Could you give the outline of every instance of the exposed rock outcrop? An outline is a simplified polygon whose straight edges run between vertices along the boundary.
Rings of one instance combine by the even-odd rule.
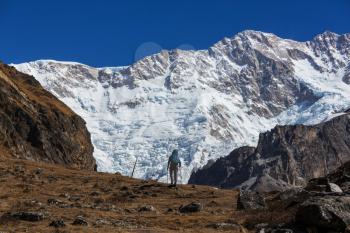
[[[318,177],[325,176],[339,167],[346,161],[350,160],[350,113],[345,113],[328,121],[312,126],[297,125],[293,126],[278,126],[266,133],[260,134],[258,145],[255,149],[247,147],[239,148],[235,150],[228,156],[220,159],[210,166],[206,167],[192,174],[189,183],[194,184],[204,184],[217,186],[226,188],[233,187],[239,187],[253,189],[259,191],[272,191],[277,190],[281,191],[293,186],[305,186],[308,180]]]
[[[91,142],[90,135],[86,128],[84,120],[54,96],[42,88],[42,86],[31,76],[19,72],[14,68],[0,63],[0,155],[4,157],[25,159],[46,162],[91,170],[95,169],[96,162],[92,155],[93,149]]]

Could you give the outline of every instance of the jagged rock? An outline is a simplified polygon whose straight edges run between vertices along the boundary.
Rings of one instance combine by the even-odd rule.
[[[143,206],[138,209],[139,212],[153,212],[157,210],[152,206],[150,205],[145,205],[147,206]]]
[[[88,224],[88,223],[83,216],[77,216],[73,222],[72,224],[75,225],[87,226]]]
[[[63,219],[57,219],[59,220],[54,220],[48,225],[56,228],[66,227],[64,226],[66,226]]]
[[[289,126],[277,126],[269,132],[260,134],[257,148],[243,147],[234,150],[229,156],[218,159],[215,163],[192,174],[190,178],[189,183],[218,186],[225,188],[240,187],[247,189],[257,190],[261,192],[282,191],[290,188],[294,186],[305,186],[310,179],[327,175],[338,168],[344,162],[350,160],[350,118],[350,113],[345,113],[328,121],[312,126],[299,125]],[[321,192],[330,192],[331,188],[326,178],[324,181],[316,180],[317,184],[309,183],[307,190],[311,190]],[[331,183],[339,184],[336,181]]]
[[[16,212],[11,214],[12,217],[20,220],[29,221],[40,221],[44,219],[44,214],[40,212]]]
[[[284,201],[292,199],[294,199],[300,195],[303,194],[305,194],[305,190],[301,188],[293,188],[286,190],[280,193],[279,194],[278,196],[280,200]]]
[[[93,147],[91,143],[90,135],[86,128],[84,120],[81,118],[53,95],[46,91],[32,76],[19,72],[13,67],[0,63],[0,139],[1,137],[0,147],[2,150],[1,156],[6,155],[13,158],[27,159],[36,161],[40,161],[80,168],[85,169],[93,170],[96,163],[93,154]]]
[[[179,212],[182,213],[192,213],[201,211],[203,207],[201,203],[195,202],[193,202],[189,204],[184,206],[180,206],[179,208]]]
[[[253,210],[264,209],[267,207],[265,201],[264,197],[260,194],[256,192],[247,190],[240,190],[239,196],[237,200],[237,209],[240,210]]]
[[[320,230],[326,230],[330,231],[343,232],[350,224],[350,196],[334,196],[328,195],[321,197],[311,197],[306,201],[299,207],[295,217],[297,223],[310,227],[318,228],[316,229]]]

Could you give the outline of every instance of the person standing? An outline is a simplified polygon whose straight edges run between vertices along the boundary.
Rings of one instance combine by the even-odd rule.
[[[177,183],[178,175],[178,170],[181,166],[181,162],[178,155],[178,150],[176,149],[174,149],[170,157],[169,156],[168,164],[167,168],[170,173],[171,184],[170,187],[176,187]]]

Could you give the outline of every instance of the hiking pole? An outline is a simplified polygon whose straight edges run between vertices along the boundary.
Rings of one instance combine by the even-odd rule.
[[[138,159],[138,157],[137,157],[135,162],[133,168],[131,176],[132,179],[134,174],[135,169]]]
[[[167,171],[167,182],[166,182],[168,185],[168,176],[169,172],[168,167],[166,173]]]
[[[180,167],[180,184],[182,184],[182,167]]]

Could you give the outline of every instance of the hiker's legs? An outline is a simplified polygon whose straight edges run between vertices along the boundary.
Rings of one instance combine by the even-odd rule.
[[[178,175],[178,168],[175,168],[174,171],[174,185],[178,184],[177,183]]]
[[[171,186],[174,182],[174,169],[170,167],[169,171],[170,173]]]

